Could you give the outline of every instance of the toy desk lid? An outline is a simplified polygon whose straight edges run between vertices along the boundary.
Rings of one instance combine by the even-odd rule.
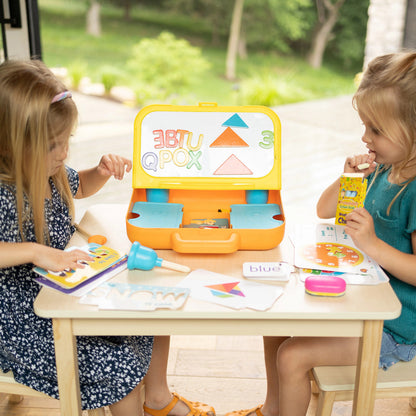
[[[281,126],[279,118],[271,109],[261,106],[221,106],[211,103],[203,103],[195,106],[151,105],[143,108],[136,117],[134,127],[133,180],[133,188],[204,189],[216,190],[221,189],[281,189]]]

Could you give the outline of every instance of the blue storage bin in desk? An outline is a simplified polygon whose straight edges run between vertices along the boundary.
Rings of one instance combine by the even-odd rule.
[[[276,204],[234,204],[230,206],[231,210],[230,215],[230,222],[233,229],[271,229],[280,226],[284,222],[276,218],[281,214],[280,206]]]
[[[133,205],[132,213],[139,216],[131,219],[130,222],[133,226],[147,228],[179,228],[182,221],[182,216],[183,204],[173,203],[143,202],[137,202]]]

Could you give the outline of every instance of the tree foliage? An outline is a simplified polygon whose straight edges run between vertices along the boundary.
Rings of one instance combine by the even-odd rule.
[[[321,68],[324,53],[329,41],[333,35],[333,29],[337,22],[341,8],[346,0],[316,0],[317,12],[318,19],[317,20],[310,50],[308,56],[308,61],[313,68]]]
[[[312,48],[312,40],[320,18],[316,5],[335,4],[341,0],[244,0],[244,9],[242,17],[239,46],[240,56],[242,50],[253,51],[273,51],[283,54],[291,54],[304,55]],[[172,13],[172,18],[179,15],[189,16],[193,19],[207,22],[204,28],[208,27],[211,31],[211,44],[227,48],[231,26],[234,0],[99,0],[101,4],[110,3],[125,10],[124,16],[134,8],[147,7]],[[337,62],[341,65],[359,69],[361,65],[364,49],[369,0],[345,0],[337,19],[326,41],[324,59]]]
[[[363,62],[368,16],[368,11],[370,0],[347,0],[343,6],[342,11],[336,24],[333,31],[333,37],[328,44],[326,54],[328,60],[337,62],[347,69],[356,68],[357,70],[361,69]]]

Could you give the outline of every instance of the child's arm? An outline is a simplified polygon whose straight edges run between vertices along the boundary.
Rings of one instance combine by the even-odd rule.
[[[416,231],[413,232],[411,237],[412,239],[413,254],[404,253],[396,249],[377,237],[375,233],[373,219],[365,208],[358,208],[346,216],[347,222],[345,228],[346,233],[350,235],[356,246],[372,258],[381,266],[399,279],[416,287]]]
[[[16,266],[28,263],[32,263],[36,266],[53,271],[61,271],[67,268],[75,269],[76,268],[84,268],[84,265],[77,262],[81,260],[91,261],[91,257],[85,252],[81,250],[64,251],[39,244],[30,242],[16,243],[0,242],[0,269],[8,267]]]
[[[337,203],[340,184],[340,178],[339,178],[327,188],[324,191],[321,195],[318,201],[316,209],[318,217],[328,219],[326,218],[331,218],[335,217],[336,213]]]
[[[123,178],[125,172],[130,172],[133,163],[128,159],[114,154],[109,154],[102,157],[99,163],[96,167],[89,169],[80,171],[79,174],[80,184],[75,198],[79,199],[87,197],[92,195],[102,188],[107,181],[112,176],[119,180]]]
[[[335,218],[338,199],[339,188],[340,184],[340,179],[338,178],[335,182],[330,185],[322,194],[317,204],[317,215],[321,218]],[[375,170],[374,155],[372,154],[363,154],[347,158],[344,165],[344,173],[349,173],[360,172],[364,173],[365,177],[367,176]],[[366,169],[361,170],[357,167],[364,163],[368,163],[371,165]]]

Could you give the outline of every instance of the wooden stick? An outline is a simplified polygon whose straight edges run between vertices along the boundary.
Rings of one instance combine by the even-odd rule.
[[[163,259],[161,263],[161,267],[163,267],[169,269],[186,273],[191,271],[191,270],[188,266],[182,265],[164,260]]]

